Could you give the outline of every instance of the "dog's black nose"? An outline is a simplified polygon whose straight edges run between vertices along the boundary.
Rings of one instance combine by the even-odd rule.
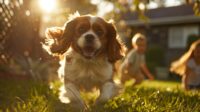
[[[85,37],[86,42],[93,42],[94,38],[94,35],[90,34],[87,34]]]

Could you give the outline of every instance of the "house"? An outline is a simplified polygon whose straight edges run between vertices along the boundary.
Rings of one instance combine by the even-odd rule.
[[[174,60],[180,57],[186,49],[188,36],[194,34],[199,35],[200,33],[200,17],[196,16],[195,15],[193,9],[193,5],[182,5],[178,6],[170,7],[165,7],[154,9],[150,9],[145,12],[145,15],[149,18],[149,22],[148,23],[144,23],[144,22],[138,19],[138,13],[136,12],[128,12],[126,13],[122,16],[128,26],[132,28],[132,33],[135,34],[136,32],[140,32],[146,35],[148,40],[149,46],[152,45],[157,45],[163,49],[165,53],[164,59],[163,62],[165,66],[169,67],[170,63]]]

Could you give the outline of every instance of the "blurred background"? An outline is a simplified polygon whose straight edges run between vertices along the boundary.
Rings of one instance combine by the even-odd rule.
[[[43,81],[47,81],[55,79],[58,66],[57,59],[50,56],[44,51],[42,50],[41,43],[44,37],[44,32],[47,27],[56,26],[63,26],[67,20],[69,15],[78,11],[81,15],[88,14],[96,15],[104,18],[107,20],[111,19],[114,20],[119,36],[123,41],[129,50],[131,47],[131,39],[135,33],[140,32],[147,36],[148,44],[148,48],[146,56],[148,66],[157,79],[180,79],[168,71],[171,62],[180,57],[188,48],[191,42],[200,38],[200,0],[0,0],[0,77],[10,77],[26,79],[27,78],[31,78]]]

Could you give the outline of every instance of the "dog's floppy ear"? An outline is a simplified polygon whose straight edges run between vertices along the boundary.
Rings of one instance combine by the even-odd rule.
[[[43,44],[43,48],[50,54],[55,55],[61,55],[67,51],[70,46],[73,39],[74,26],[75,22],[76,21],[72,20],[68,22],[67,22],[64,27],[65,28],[59,27],[57,27],[47,28],[46,33],[45,31],[46,36],[45,40],[45,44]]]
[[[108,33],[107,34],[108,42],[107,49],[108,47],[107,51],[108,55],[108,60],[113,63],[119,59],[122,58],[121,52],[122,50],[121,46],[118,40],[117,39],[117,35],[116,30],[112,23],[108,23],[107,28]]]

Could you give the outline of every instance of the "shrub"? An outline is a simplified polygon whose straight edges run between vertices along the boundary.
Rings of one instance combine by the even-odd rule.
[[[200,36],[195,34],[192,34],[188,36],[187,41],[187,49],[189,49],[190,45],[195,41],[199,39],[200,39]]]
[[[151,72],[155,73],[155,67],[162,66],[164,66],[164,49],[163,49],[158,45],[152,45],[147,49],[146,58],[147,62],[147,66],[148,66]]]

